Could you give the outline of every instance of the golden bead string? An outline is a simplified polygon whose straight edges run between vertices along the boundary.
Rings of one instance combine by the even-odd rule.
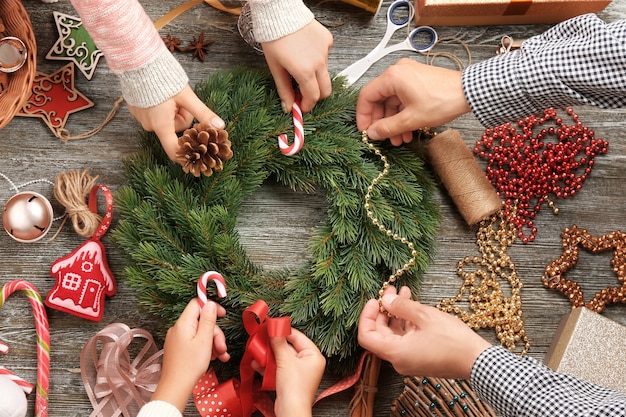
[[[411,257],[402,267],[397,269],[382,285],[379,291],[379,303],[381,306],[381,311],[385,311],[382,307],[381,300],[386,288],[393,283],[414,265],[416,261],[417,251],[413,242],[409,241],[406,237],[401,236],[385,226],[374,214],[372,210],[371,199],[372,192],[378,183],[389,173],[390,165],[385,155],[369,141],[367,131],[362,131],[362,142],[367,145],[369,149],[377,155],[383,163],[384,169],[375,177],[367,188],[364,205],[367,216],[373,224],[383,233],[407,246],[411,253]]]
[[[594,237],[584,229],[580,229],[575,225],[570,228],[566,228],[562,234],[562,242],[563,252],[561,256],[546,266],[542,280],[545,287],[560,291],[569,299],[573,307],[585,307],[600,314],[607,305],[615,303],[626,303],[626,233],[619,231],[614,231],[598,237]],[[582,289],[579,284],[574,281],[565,278],[564,274],[577,263],[579,256],[579,246],[592,253],[598,253],[613,250],[614,255],[611,261],[612,270],[616,275],[622,286],[607,287],[596,293],[594,297],[589,302],[585,303]]]
[[[501,344],[511,351],[516,351],[519,343],[523,344],[520,354],[526,354],[531,347],[525,330],[521,307],[521,290],[523,285],[517,274],[516,266],[507,251],[517,237],[517,228],[508,218],[504,208],[500,211],[481,221],[477,233],[477,244],[481,256],[467,257],[458,262],[456,274],[464,279],[458,294],[454,298],[441,300],[436,306],[441,310],[455,315],[475,330],[483,328],[494,328],[497,337]],[[501,282],[508,282],[510,287],[510,297],[505,295]],[[469,272],[465,270],[465,265],[476,265],[476,270]],[[467,302],[470,312],[456,303]]]

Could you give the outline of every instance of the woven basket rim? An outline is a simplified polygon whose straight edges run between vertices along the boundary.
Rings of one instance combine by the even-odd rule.
[[[10,122],[22,107],[30,96],[33,82],[36,74],[36,64],[37,50],[35,36],[29,16],[20,0],[0,0],[0,14],[5,28],[5,32],[0,34],[0,37],[9,36],[17,37],[23,41],[27,48],[27,58],[25,64],[17,71],[8,75],[8,85],[6,90],[0,97],[0,129]]]

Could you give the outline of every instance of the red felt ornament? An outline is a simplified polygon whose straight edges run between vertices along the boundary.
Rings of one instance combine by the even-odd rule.
[[[55,286],[48,294],[45,302],[47,306],[65,312],[93,321],[101,321],[103,314],[104,296],[113,296],[116,291],[116,281],[108,266],[104,246],[99,239],[106,233],[111,222],[113,206],[112,194],[106,185],[94,185],[91,190],[88,202],[91,213],[97,213],[97,194],[100,189],[106,198],[106,213],[96,231],[89,240],[85,242],[70,254],[56,260],[51,266],[50,273],[56,280]]]

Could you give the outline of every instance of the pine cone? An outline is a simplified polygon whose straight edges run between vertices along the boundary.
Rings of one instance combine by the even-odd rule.
[[[182,165],[184,172],[193,174],[196,178],[201,175],[210,176],[215,172],[223,171],[223,161],[232,158],[231,143],[228,138],[228,131],[221,129],[216,129],[208,125],[196,123],[192,128],[186,130],[178,139],[179,145],[179,149],[176,155],[178,163]]]

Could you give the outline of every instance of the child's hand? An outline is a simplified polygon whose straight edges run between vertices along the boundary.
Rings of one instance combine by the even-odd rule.
[[[179,146],[177,133],[189,128],[195,118],[201,123],[209,124],[217,129],[223,129],[225,125],[224,121],[212,111],[198,98],[188,84],[182,91],[170,99],[158,105],[147,108],[128,106],[130,112],[141,124],[145,130],[152,131],[158,136],[163,148],[171,160],[175,160],[177,151]]]
[[[187,306],[175,324],[168,330],[164,346],[164,353],[161,377],[157,388],[151,399],[165,401],[177,407],[182,413],[195,384],[208,369],[212,358],[217,357],[224,361],[229,358],[226,348],[225,336],[216,324],[217,316],[223,316],[225,312],[224,308],[211,301],[207,302],[201,310],[197,299],[193,299]]]
[[[328,54],[333,42],[333,37],[329,30],[317,21],[314,20],[301,29],[291,34],[270,42],[263,42],[262,46],[268,66],[273,76],[285,112],[290,112],[295,98],[295,93],[292,83],[291,76],[298,85],[302,98],[300,107],[303,112],[309,112],[320,99],[327,98],[332,93],[332,87],[328,69]]]
[[[290,335],[286,337],[270,337],[270,343],[276,359],[277,368],[275,412],[277,417],[288,417],[295,416],[302,417],[311,416],[314,397],[325,370],[325,359],[315,344],[301,332],[292,328]]]

